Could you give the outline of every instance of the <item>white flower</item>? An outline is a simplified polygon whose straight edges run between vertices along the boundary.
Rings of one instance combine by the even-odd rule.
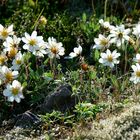
[[[106,21],[105,21],[102,19],[100,19],[99,22],[103,28],[109,31],[112,30],[116,29],[115,28],[112,24],[111,26],[110,23]]]
[[[19,73],[17,72],[19,71],[13,71],[6,66],[5,65],[1,67],[0,70],[0,79],[1,77],[2,81],[7,82],[13,81],[16,77],[17,78]]]
[[[11,69],[15,70],[19,70],[20,67],[23,62],[23,56],[21,52],[19,51],[16,55],[14,60],[12,61],[12,65]]]
[[[11,47],[18,47],[19,44],[21,40],[21,38],[16,37],[18,36],[13,35],[13,37],[8,37],[10,36],[7,37],[5,42],[3,43],[3,47],[4,46],[6,50]]]
[[[118,47],[119,47],[123,44],[126,39],[128,42],[130,37],[127,35],[129,34],[131,30],[129,29],[125,29],[124,25],[119,25],[121,26],[117,26],[116,29],[110,31],[110,33],[109,37],[111,37],[111,41],[110,39],[111,43],[115,43],[117,46]]]
[[[132,35],[133,34],[138,38],[140,38],[140,23],[136,24],[136,25],[133,29]]]
[[[103,64],[104,66],[108,66],[112,68],[114,67],[114,64],[118,64],[119,62],[117,59],[120,55],[121,54],[116,52],[118,51],[114,50],[111,54],[111,52],[108,48],[106,52],[107,53],[101,53],[101,59],[100,57],[99,62]]]
[[[18,37],[14,35],[13,37],[7,37],[5,42],[3,44],[5,48],[4,49],[5,54],[7,52],[8,52],[8,56],[11,57],[15,57],[16,53],[17,55],[18,50],[18,46],[21,40],[21,38],[16,38]]]
[[[133,34],[137,36],[135,37],[140,37],[140,24],[137,24],[133,29],[132,35]]]
[[[71,52],[69,55],[71,58],[78,57],[76,56],[81,55],[82,51],[82,48],[79,44],[79,46],[74,48],[73,51],[75,52]]]
[[[31,35],[31,36],[27,33],[25,31],[25,37],[22,37],[22,41],[26,44],[23,46],[23,49],[27,50],[33,53],[34,54],[35,54],[37,53],[35,52],[39,50],[41,45],[42,45],[43,42],[44,44],[43,37],[41,36],[37,36],[37,32],[35,31],[33,31]]]
[[[3,27],[0,23],[0,39],[6,39],[9,35],[13,35],[14,34],[13,29],[13,25],[11,25],[7,28]]]
[[[33,54],[39,57],[44,57],[45,54],[47,54],[46,50],[47,46],[45,42],[43,43],[39,46],[39,50],[38,50]]]
[[[21,99],[24,99],[23,92],[22,94],[23,87],[22,87],[20,82],[16,80],[15,80],[11,83],[13,84],[8,84],[7,83],[6,88],[3,92],[3,95],[7,97],[8,97],[8,101],[13,102],[14,100],[18,103],[20,103]]]
[[[59,59],[61,55],[62,57],[64,55],[64,51],[65,51],[63,47],[62,48],[62,43],[61,42],[57,43],[56,39],[52,38],[54,37],[50,37],[48,38],[47,49],[47,53],[50,58],[54,58],[55,57]]]
[[[140,54],[136,54],[136,57],[133,58],[133,62],[134,61],[140,64]]]
[[[135,84],[139,83],[140,81],[140,66],[137,62],[136,65],[132,65],[132,68],[134,72],[133,72],[131,77],[130,80],[131,81]]]
[[[99,38],[95,38],[94,41],[96,43],[93,47],[93,49],[96,48],[97,49],[108,48],[110,45],[110,39],[108,36],[107,38],[100,34],[99,33]]]

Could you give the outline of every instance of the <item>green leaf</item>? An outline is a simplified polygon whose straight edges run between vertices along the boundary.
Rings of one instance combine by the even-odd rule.
[[[120,88],[119,87],[118,81],[116,76],[112,75],[110,78],[112,82],[112,83],[116,88]]]
[[[49,58],[47,58],[44,62],[44,63],[46,66],[49,62]]]
[[[24,82],[22,85],[24,88],[28,85],[27,82]]]
[[[48,81],[54,80],[53,79],[53,74],[50,72],[46,72],[43,74],[43,78]]]
[[[91,79],[95,79],[96,77],[97,72],[95,71],[91,71],[90,73],[90,77]]]
[[[100,56],[100,54],[98,50],[95,50],[95,52],[94,56],[95,60],[98,60]]]
[[[83,22],[86,22],[87,18],[86,13],[83,13],[82,18]]]

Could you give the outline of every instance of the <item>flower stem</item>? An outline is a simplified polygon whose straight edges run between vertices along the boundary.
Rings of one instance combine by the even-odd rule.
[[[106,20],[107,10],[107,4],[108,0],[105,0],[104,9],[104,20]]]
[[[50,58],[50,67],[53,74],[53,79],[57,78],[56,77],[56,58],[52,58],[51,60]]]
[[[128,61],[127,56],[127,44],[125,47],[125,63],[124,70],[124,74],[125,74],[127,67],[127,59]]]

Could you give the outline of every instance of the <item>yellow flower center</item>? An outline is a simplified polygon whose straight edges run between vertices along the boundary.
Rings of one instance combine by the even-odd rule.
[[[1,31],[1,37],[2,35],[5,39],[8,35],[7,29],[3,29],[2,33]]]
[[[109,55],[107,58],[108,61],[111,62],[113,61],[113,59],[112,55]]]
[[[13,77],[12,72],[7,72],[5,75],[6,81],[8,82],[13,80]]]
[[[21,60],[17,59],[19,60],[16,60],[16,64],[20,65],[21,64]]]
[[[59,53],[58,52],[58,48],[54,46],[51,48],[51,52],[55,54]]]
[[[2,55],[0,55],[0,65],[2,65],[5,61],[6,58]]]
[[[102,39],[100,43],[102,46],[106,46],[108,43],[109,42],[105,39]]]
[[[37,43],[35,39],[31,39],[29,42],[30,45],[33,46],[37,44],[35,43]]]
[[[12,88],[12,94],[17,95],[19,93],[19,89],[17,88]]]
[[[118,36],[119,38],[123,38],[123,33],[121,32],[119,32]]]
[[[17,48],[11,47],[9,53],[8,51],[8,56],[11,57],[15,57],[15,55],[16,55],[18,51]]]
[[[140,71],[136,71],[136,76],[140,78]]]

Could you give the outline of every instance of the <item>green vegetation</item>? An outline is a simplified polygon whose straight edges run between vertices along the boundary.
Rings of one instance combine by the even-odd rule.
[[[76,124],[90,122],[97,119],[108,107],[108,101],[112,104],[116,103],[121,104],[125,104],[133,93],[134,98],[139,95],[140,71],[140,41],[139,43],[140,36],[139,11],[140,2],[137,0],[118,0],[120,1],[102,0],[98,1],[94,0],[60,0],[23,0],[8,0],[6,1],[2,0],[0,3],[0,60],[0,106],[0,121],[1,125],[4,120],[8,120],[28,110],[33,110],[39,106],[43,101],[61,85],[69,84],[72,88],[72,95],[78,100],[72,109],[67,110],[63,112],[56,110],[42,114],[38,114],[44,123],[43,128],[49,130],[56,124],[71,128],[72,129]]]

